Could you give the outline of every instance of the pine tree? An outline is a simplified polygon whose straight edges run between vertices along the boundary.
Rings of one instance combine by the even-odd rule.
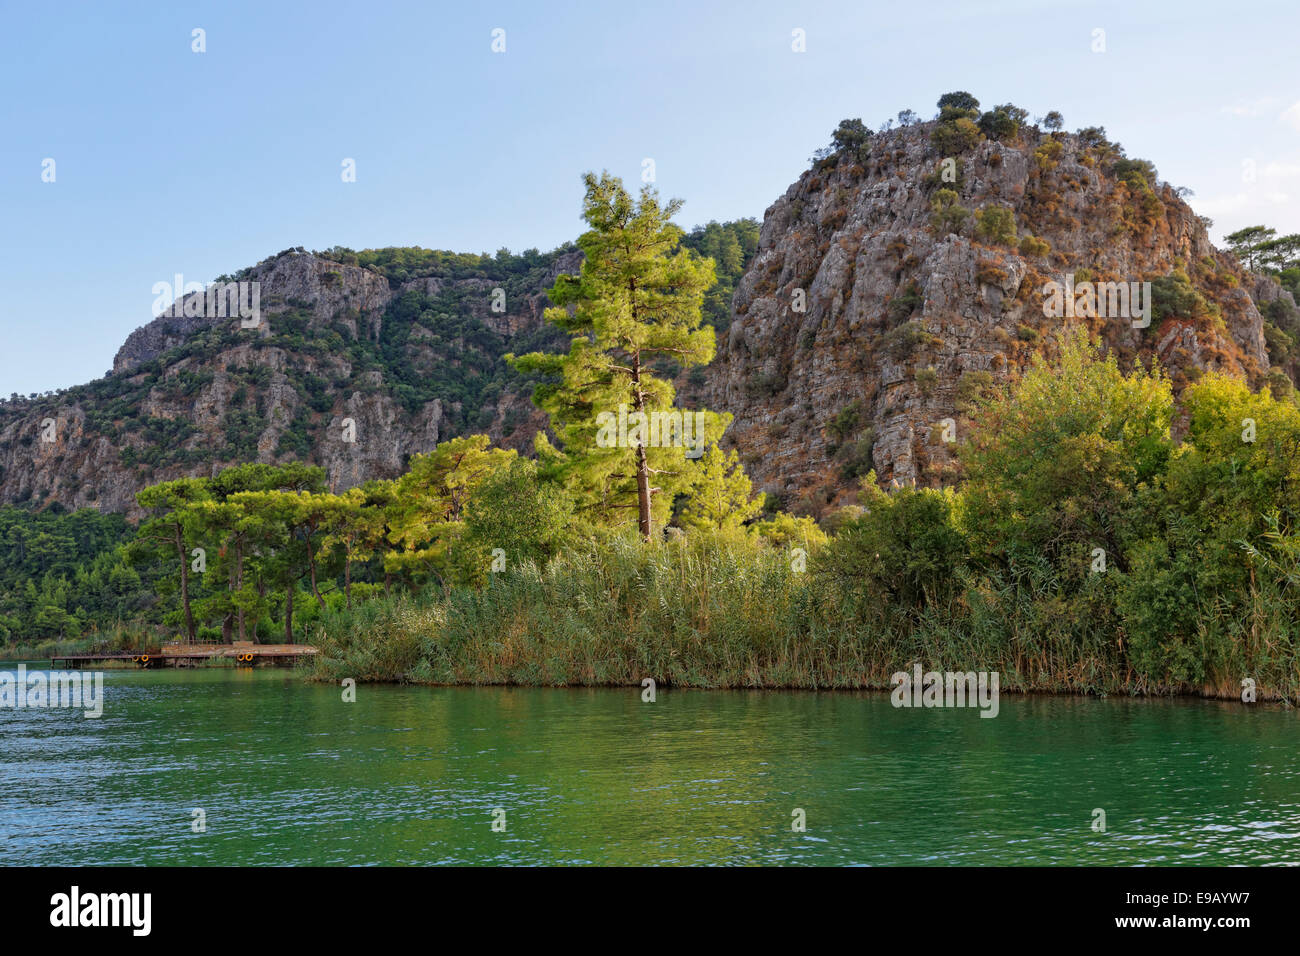
[[[670,381],[651,371],[650,363],[666,359],[681,367],[707,364],[715,356],[715,331],[701,324],[704,296],[715,280],[714,263],[680,247],[683,232],[669,220],[682,206],[677,199],[661,205],[655,191],[645,186],[635,202],[616,176],[587,174],[583,217],[591,228],[577,242],[585,256],[580,275],[561,275],[549,293],[554,305],[545,316],[572,336],[568,355],[533,354],[506,357],[521,371],[550,377],[535,389],[534,402],[549,414],[560,449],[540,434],[536,446],[546,477],[559,480],[572,495],[581,517],[597,525],[617,525],[635,508],[640,532],[648,540],[654,524],[666,521],[674,495],[690,483],[687,454],[719,439],[731,418],[705,412],[686,414],[693,431],[689,445],[676,434],[666,436],[641,417],[660,414],[659,423],[672,417],[675,391]],[[624,415],[634,424],[608,441],[609,422]]]
[[[746,521],[762,512],[765,496],[761,493],[751,500],[752,484],[741,465],[737,452],[724,453],[716,444],[707,451],[695,472],[690,490],[690,500],[682,514],[682,522],[693,529],[729,530],[738,528]]]

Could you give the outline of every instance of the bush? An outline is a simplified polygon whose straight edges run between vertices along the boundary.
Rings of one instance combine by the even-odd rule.
[[[979,101],[970,93],[963,91],[954,91],[942,95],[937,102],[937,106],[941,111],[950,109],[971,113],[977,112],[979,108]]]
[[[989,206],[976,212],[976,223],[975,236],[989,243],[1012,246],[1016,244],[1016,226],[1014,214],[1012,210],[996,206]]]
[[[1065,148],[1058,139],[1047,139],[1036,147],[1033,154],[1036,165],[1042,170],[1049,171],[1057,166]]]
[[[954,119],[941,121],[931,133],[931,144],[941,155],[956,157],[970,150],[981,138],[980,128],[970,119],[963,115]]]
[[[945,188],[939,190],[931,201],[931,225],[936,235],[960,234],[971,211],[960,205],[958,193],[954,190]]]
[[[1010,104],[1002,104],[985,113],[979,119],[979,130],[989,138],[1001,142],[1008,142],[1015,139],[1027,117],[1027,111]]]
[[[1019,245],[1019,251],[1022,255],[1039,257],[1048,255],[1051,250],[1050,244],[1044,240],[1039,239],[1027,234],[1021,241]]]
[[[835,151],[844,153],[861,163],[869,153],[870,141],[872,134],[860,118],[842,120],[832,135],[832,144]]]
[[[866,512],[844,526],[829,547],[825,564],[833,575],[865,589],[871,599],[917,608],[946,602],[958,581],[957,571],[965,552],[964,536],[957,527],[955,517],[955,496],[951,490],[903,488],[888,494],[877,486],[873,471],[864,480],[859,498]]]

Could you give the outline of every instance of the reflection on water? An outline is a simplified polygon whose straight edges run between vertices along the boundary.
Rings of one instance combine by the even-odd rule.
[[[338,687],[304,684],[284,670],[108,671],[104,717],[96,721],[65,710],[0,711],[0,863],[78,864],[653,864],[1251,864],[1300,862],[1300,755],[1297,714],[1279,707],[1196,701],[1147,701],[1003,696],[999,718],[981,720],[976,709],[893,709],[885,694],[662,691],[654,704],[641,703],[640,690],[358,687],[356,703],[344,703]],[[191,832],[194,807],[206,811],[206,833]],[[806,811],[807,832],[790,829],[794,809]],[[1092,831],[1094,808],[1105,809],[1107,832]],[[506,831],[491,829],[497,808],[505,810]]]

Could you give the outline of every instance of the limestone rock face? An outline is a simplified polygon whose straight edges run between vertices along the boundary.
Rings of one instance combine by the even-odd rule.
[[[1126,363],[1159,362],[1180,389],[1207,370],[1223,370],[1261,386],[1270,372],[1260,311],[1287,294],[1268,278],[1251,275],[1210,243],[1204,225],[1171,187],[1139,173],[1105,140],[1025,129],[1009,143],[982,139],[956,156],[943,156],[932,143],[933,121],[874,135],[865,149],[820,160],[767,209],[756,254],[738,285],[714,363],[677,378],[681,404],[732,413],[734,422],[724,442],[738,448],[755,485],[794,509],[819,515],[852,499],[858,480],[874,468],[881,483],[945,484],[959,476],[949,442],[961,438],[977,399],[1016,376],[1039,354],[1052,357],[1057,330],[1082,322]],[[547,290],[559,274],[578,272],[582,254],[570,248],[516,272],[451,266],[434,276],[378,270],[289,249],[235,276],[259,285],[261,322],[243,329],[238,319],[197,316],[160,316],[129,335],[106,379],[37,399],[0,402],[0,500],[135,512],[134,494],[148,484],[185,475],[210,475],[234,463],[299,460],[322,466],[334,491],[401,473],[408,458],[460,433],[485,432],[499,445],[528,453],[546,420],[517,381],[475,392],[464,384],[500,365],[501,354],[558,347],[543,327]],[[1158,308],[1148,327],[1136,327],[1130,315],[1049,315],[1047,283],[1152,283]],[[934,205],[960,207],[941,221]],[[994,228],[998,209],[1013,231]]]
[[[307,303],[316,321],[327,322],[337,314],[353,310],[366,314],[381,314],[392,296],[387,279],[374,271],[318,258],[309,254],[277,256],[250,269],[239,279],[260,284],[260,308],[265,312],[282,311],[288,302]],[[113,373],[126,373],[182,344],[197,332],[229,320],[222,318],[184,315],[193,300],[202,300],[202,293],[182,297],[174,315],[162,315],[130,334],[114,358]],[[355,320],[344,319],[356,336]],[[205,311],[193,306],[193,312]]]
[[[956,473],[946,438],[959,437],[974,398],[1016,375],[1039,353],[1052,353],[1058,328],[1083,321],[1126,361],[1155,359],[1166,366],[1179,389],[1205,369],[1223,370],[1261,384],[1268,364],[1259,306],[1277,287],[1243,271],[1234,258],[1213,248],[1203,223],[1169,185],[1152,181],[1147,191],[1122,179],[1114,167],[1119,155],[1069,134],[1023,130],[1014,142],[981,141],[948,164],[932,142],[933,121],[875,135],[863,155],[833,157],[815,165],[766,211],[757,254],[734,294],[733,317],[700,398],[736,416],[729,435],[758,486],[813,514],[850,500],[858,478],[873,466],[882,482],[942,484]],[[1202,296],[1205,306],[1157,315],[1148,328],[1136,328],[1128,316],[1052,317],[1045,311],[1045,283],[1170,281],[1177,271]],[[995,206],[1014,215],[1015,237],[996,240],[974,227]],[[956,229],[935,222],[933,206],[945,188],[969,214]],[[1020,244],[1029,235],[1049,245]]]
[[[485,431],[499,444],[527,452],[546,420],[520,389],[505,388],[480,409],[453,408],[461,427],[449,425],[447,404],[439,398],[412,402],[384,368],[356,369],[356,342],[370,343],[391,362],[408,362],[418,375],[443,373],[464,361],[469,344],[458,338],[449,346],[437,335],[443,314],[420,315],[401,348],[383,345],[385,315],[392,301],[408,292],[452,293],[460,316],[475,320],[497,337],[475,345],[497,363],[516,335],[535,333],[543,322],[546,291],[560,272],[580,268],[581,253],[560,253],[542,282],[504,301],[504,311],[494,311],[491,293],[500,284],[490,278],[423,278],[394,283],[375,270],[290,250],[236,275],[235,281],[258,283],[261,316],[256,328],[242,328],[239,318],[211,316],[187,295],[174,315],[162,315],[130,334],[119,351],[109,377],[59,394],[0,404],[0,501],[98,508],[138,516],[134,494],[145,485],[186,475],[210,475],[234,463],[300,460],[324,467],[331,490],[340,491],[372,479],[400,475],[410,455],[432,450],[439,441],[467,431]],[[302,346],[286,346],[276,333],[296,335]],[[187,304],[199,315],[184,316]]]

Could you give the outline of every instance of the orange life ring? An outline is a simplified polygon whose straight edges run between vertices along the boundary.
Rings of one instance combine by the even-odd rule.
[[[140,662],[146,664],[150,661],[150,656],[146,654],[140,657]]]

